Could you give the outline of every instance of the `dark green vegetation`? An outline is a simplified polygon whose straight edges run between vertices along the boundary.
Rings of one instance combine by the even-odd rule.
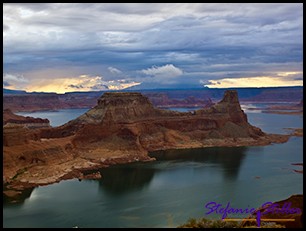
[[[257,228],[257,226],[251,226],[241,227],[241,223],[240,222],[232,221],[212,220],[204,218],[199,219],[197,220],[193,218],[191,218],[184,224],[177,227],[180,228]],[[285,228],[284,226],[270,222],[262,222],[261,228]]]

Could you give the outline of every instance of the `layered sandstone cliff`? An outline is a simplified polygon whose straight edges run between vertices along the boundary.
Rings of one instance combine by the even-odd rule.
[[[42,138],[56,138],[74,135],[73,142],[75,146],[79,145],[83,147],[94,142],[105,141],[111,137],[115,137],[130,142],[140,150],[144,149],[150,151],[159,149],[183,147],[193,145],[197,146],[214,145],[219,146],[223,142],[226,147],[226,141],[231,145],[240,143],[233,140],[240,138],[254,143],[267,136],[260,129],[253,126],[248,123],[246,114],[242,111],[238,99],[237,91],[227,91],[221,101],[212,107],[198,110],[191,112],[181,112],[158,109],[153,107],[148,98],[138,93],[104,93],[95,107],[79,117],[60,127],[52,129],[43,130],[41,134]]]
[[[48,119],[36,118],[31,117],[27,116],[27,117],[14,114],[10,109],[4,109],[3,112],[3,125],[5,125],[9,123],[12,124],[17,124],[24,125],[31,128],[31,127],[35,128],[40,127],[48,127],[50,126],[50,122]]]
[[[53,110],[57,109],[60,104],[59,98],[57,94],[53,93],[50,93],[46,94],[28,94],[8,95],[4,95],[3,98],[3,108],[6,109],[10,109],[15,112],[18,111],[27,111],[48,110]]]
[[[50,127],[50,123],[48,119],[35,118],[31,117],[26,117],[14,114],[10,109],[6,109],[4,110],[3,111],[3,145],[6,146],[14,146],[24,144],[28,144],[30,140],[39,140],[39,135],[32,131],[32,129],[33,129]]]
[[[147,92],[146,91],[145,96],[147,96],[154,106],[162,108],[172,108],[179,107],[183,108],[202,107],[209,107],[213,105],[213,103],[210,97],[208,96],[204,97],[204,98],[200,97],[196,97],[192,95],[189,95],[182,99],[180,98],[170,98],[167,93],[155,92]]]
[[[9,183],[27,182],[31,184],[47,184],[65,178],[80,176],[80,172],[75,173],[81,169],[96,168],[111,164],[150,160],[147,152],[152,151],[170,149],[221,146],[241,146],[266,145],[275,142],[286,142],[289,136],[279,135],[269,135],[248,123],[246,114],[241,109],[236,91],[226,91],[222,100],[218,103],[209,108],[205,108],[191,112],[181,112],[158,109],[152,105],[148,98],[139,93],[104,93],[100,98],[96,106],[77,118],[59,127],[36,130],[32,138],[25,143],[4,147],[4,179]],[[21,173],[22,168],[26,170]]]

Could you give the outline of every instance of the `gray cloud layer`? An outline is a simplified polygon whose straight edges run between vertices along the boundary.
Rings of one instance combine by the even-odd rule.
[[[79,76],[85,74],[90,76],[101,75],[105,81],[118,80],[124,78],[156,87],[162,84],[167,84],[173,86],[199,86],[203,82],[214,79],[275,75],[280,72],[302,72],[303,52],[302,53],[303,4],[208,4],[200,3],[196,4],[180,3],[172,4],[146,3],[140,4],[123,3],[75,4],[61,3],[17,3],[10,4],[4,3],[3,25],[4,43],[4,73],[18,76],[22,75],[32,83],[38,78],[61,78]],[[159,72],[154,67],[163,68],[163,78],[150,78],[142,71],[150,69],[153,74]],[[53,68],[55,74],[47,73],[44,77],[37,74]],[[181,70],[180,74],[173,76],[174,70]],[[302,78],[300,75],[291,78]]]

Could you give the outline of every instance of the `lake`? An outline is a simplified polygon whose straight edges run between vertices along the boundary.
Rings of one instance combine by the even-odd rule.
[[[45,119],[45,118],[49,119],[50,123],[50,125],[54,127],[59,126],[83,114],[89,110],[90,109],[60,109],[62,110],[54,111],[46,111],[26,112],[18,112],[14,114],[25,116],[30,116],[35,118],[37,117]]]
[[[269,201],[283,200],[293,194],[303,194],[303,174],[296,173],[292,169],[303,169],[290,163],[303,162],[303,137],[291,137],[287,143],[258,147],[207,148],[183,150],[172,150],[150,153],[159,160],[148,163],[136,163],[114,166],[100,170],[103,178],[99,180],[69,180],[46,186],[35,188],[23,202],[12,204],[4,203],[3,210],[3,227],[10,227],[134,227],[175,227],[186,222],[190,217],[199,218],[205,216],[209,218],[221,218],[218,214],[204,215],[209,210],[204,207],[207,203],[214,201],[225,206],[229,202],[233,208],[256,208]],[[287,133],[286,127],[303,128],[303,117],[298,115],[284,115],[260,113],[255,111],[251,111],[247,113],[250,124],[261,127],[264,132]],[[68,109],[55,112],[43,112],[27,113],[26,115],[50,119],[52,126],[58,126],[84,113],[86,109]]]

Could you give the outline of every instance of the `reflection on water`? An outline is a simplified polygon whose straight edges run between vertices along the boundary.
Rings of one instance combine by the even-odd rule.
[[[146,186],[153,179],[155,169],[151,168],[144,168],[140,165],[134,164],[126,164],[122,165],[113,166],[108,168],[101,169],[100,172],[103,177],[99,180],[100,189],[111,195],[115,196],[131,191],[135,191],[140,190]]]
[[[235,180],[238,175],[240,167],[245,157],[245,154],[248,149],[247,147],[213,147],[211,148],[184,149],[180,150],[167,150],[152,152],[150,153],[150,157],[154,157],[158,160],[172,160],[189,161],[209,163],[216,164],[220,165],[223,169],[223,173],[224,177],[228,180]]]
[[[249,149],[246,147],[230,147],[228,148],[203,148],[193,149],[171,150],[151,152],[149,157],[155,157],[158,161],[149,165],[145,168],[142,163],[129,164],[113,166],[99,170],[103,177],[99,181],[100,189],[111,195],[115,196],[137,190],[141,190],[148,185],[153,178],[155,172],[159,172],[164,170],[160,161],[168,161],[175,160],[176,163],[171,163],[180,166],[178,162],[199,162],[204,164],[196,167],[209,167],[205,164],[213,164],[213,166],[220,166],[225,180],[235,180],[238,176],[240,167],[245,157],[245,152]]]
[[[21,190],[19,194],[13,197],[7,197],[4,193],[3,196],[3,204],[7,206],[12,206],[17,207],[22,205],[26,199],[30,197],[34,189],[35,188],[31,188],[27,189],[22,191]]]
[[[74,119],[88,111],[90,109],[86,108],[85,109],[81,108],[83,109],[63,109],[56,111],[47,111],[27,112],[17,112],[16,114],[18,115],[36,117],[41,118],[45,118],[49,119],[50,123],[50,125],[54,127],[62,125],[73,119]]]
[[[174,150],[158,151],[150,153],[150,157],[154,157],[158,160],[154,163],[148,164],[145,168],[143,163],[137,163],[117,165],[106,168],[100,169],[100,171],[102,178],[98,180],[91,180],[93,181],[98,181],[100,190],[106,193],[110,196],[117,197],[126,193],[136,191],[140,191],[149,186],[151,181],[154,177],[155,172],[161,172],[165,170],[163,162],[170,164],[173,166],[181,167],[180,162],[186,166],[186,161],[194,168],[209,168],[211,167],[216,168],[217,166],[221,167],[219,171],[223,173],[224,180],[229,181],[234,181],[238,176],[241,165],[245,157],[248,147],[229,147],[225,148],[219,147],[216,148],[204,148],[190,149]],[[13,200],[18,201],[19,203],[30,197],[33,189],[23,190],[23,193]],[[3,202],[9,205],[12,200],[4,196]],[[203,163],[200,165],[192,164],[192,162],[196,162]],[[169,166],[165,169],[170,169]],[[175,160],[174,163],[170,161]]]
[[[3,205],[4,227],[72,227],[76,225],[84,227],[174,227],[186,221],[191,217],[201,218],[205,213],[205,204],[211,201],[215,201],[224,205],[230,202],[235,207],[259,207],[263,202],[281,200],[293,194],[303,193],[302,174],[295,173],[292,169],[291,163],[298,163],[303,161],[302,150],[302,137],[293,137],[287,143],[258,147],[213,148],[181,150],[176,153],[172,150],[166,152],[152,153],[161,160],[147,163],[134,163],[101,169],[102,179],[98,180],[70,180],[51,185],[35,188],[30,197],[20,206]],[[213,214],[206,218],[219,218],[219,215]],[[256,176],[260,176],[259,180]]]
[[[205,204],[211,201],[215,201],[224,205],[230,202],[234,208],[260,207],[264,202],[281,200],[293,194],[303,194],[303,175],[293,171],[294,167],[290,163],[303,163],[303,137],[291,137],[288,142],[260,147],[206,148],[202,149],[174,150],[155,152],[149,155],[157,157],[157,161],[146,163],[136,163],[114,166],[101,170],[102,180],[69,180],[46,186],[35,188],[28,199],[17,205],[3,204],[3,227],[71,227],[75,226],[84,227],[175,227],[193,217],[197,218],[205,216]],[[266,132],[281,132],[284,127],[303,127],[302,117],[293,115],[279,115],[259,113],[252,113],[247,115],[251,124],[258,126]],[[211,214],[206,218],[221,218],[216,214]]]

